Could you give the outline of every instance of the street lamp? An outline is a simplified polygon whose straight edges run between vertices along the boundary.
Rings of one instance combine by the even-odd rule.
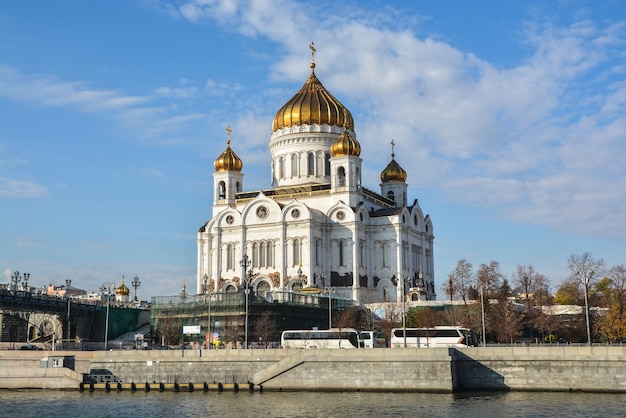
[[[104,295],[106,291],[107,302],[106,309],[105,332],[105,342],[104,347],[106,351],[108,344],[109,317],[110,303],[110,297],[112,289],[116,286],[114,282],[105,282],[100,289]]]
[[[335,293],[336,289],[334,286],[330,286],[325,288],[325,290],[328,294],[329,302],[328,301],[329,311],[329,323],[328,328],[330,329],[332,326],[332,293]]]
[[[208,304],[207,337],[207,349],[211,349],[211,294],[210,281],[208,275],[205,274],[203,278],[205,301],[205,303],[208,297]]]
[[[70,296],[69,291],[71,284],[71,279],[66,279],[65,282],[66,282],[65,293],[65,297],[67,297],[68,304],[67,315],[67,339],[68,345],[69,347],[70,333],[70,312],[71,300]]]
[[[17,285],[22,279],[23,278],[26,285],[30,275],[31,274],[25,273],[22,275],[20,275],[19,271],[15,271],[11,277],[11,282],[13,283],[12,287],[14,292],[17,292]]]
[[[135,292],[134,301],[136,301],[138,300],[137,295],[137,288],[142,284],[137,276],[135,276],[132,281],[131,284],[134,288]]]
[[[29,293],[30,293],[28,287],[28,282],[30,275],[29,273],[24,273],[23,275],[24,287],[26,292]]]
[[[244,253],[240,262],[240,266],[242,267],[242,281],[244,285],[245,297],[245,314],[244,335],[244,339],[245,349],[249,348],[248,347],[248,317],[249,313],[248,310],[249,296],[248,282],[252,277],[252,270],[250,269],[248,278],[246,275],[246,271],[251,264],[251,260],[249,260],[247,255],[248,254]]]
[[[402,314],[403,332],[404,348],[407,348],[406,331],[406,314],[405,299],[406,301],[405,294],[405,281],[409,279],[408,277],[404,277],[400,276],[400,280],[402,280]]]
[[[484,284],[481,284],[481,306],[482,326],[482,331],[483,347],[486,347],[486,337],[485,322],[485,318],[484,297]]]
[[[328,312],[329,316],[328,323],[328,329],[332,329],[332,293],[336,293],[336,289],[334,286],[330,286],[331,283],[329,283],[329,286],[325,286],[325,282],[326,278],[325,274],[320,274],[320,280],[323,288],[326,293],[328,293]]]

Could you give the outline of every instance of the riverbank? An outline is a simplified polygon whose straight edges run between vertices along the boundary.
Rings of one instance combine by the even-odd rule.
[[[440,392],[447,393],[463,391],[576,391],[614,393],[626,393],[626,346],[545,346],[541,347],[498,347],[454,349],[441,348],[421,349],[327,350],[283,350],[277,349],[229,350],[185,350],[184,354],[180,351],[96,351],[92,352],[0,351],[0,388],[27,388],[78,389],[86,374],[100,383],[170,384],[202,386],[206,384],[237,385],[241,387],[274,391],[383,391]],[[74,371],[62,367],[51,367],[51,357],[72,359]]]

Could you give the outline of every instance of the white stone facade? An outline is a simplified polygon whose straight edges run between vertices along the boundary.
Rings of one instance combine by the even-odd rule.
[[[275,130],[270,139],[272,185],[269,189],[244,192],[241,165],[216,165],[214,176],[214,200],[212,217],[199,230],[197,238],[197,293],[204,293],[204,276],[210,278],[212,292],[237,291],[242,284],[241,277],[252,270],[250,284],[254,292],[267,297],[301,287],[333,287],[337,294],[364,304],[402,300],[402,294],[413,300],[435,300],[433,248],[433,227],[429,216],[424,214],[416,199],[407,205],[405,174],[399,177],[381,175],[380,193],[362,187],[360,150],[342,153],[330,150],[343,132],[352,136],[356,142],[356,133],[344,126],[324,124],[297,125]],[[251,265],[245,270],[240,263],[245,254]]]

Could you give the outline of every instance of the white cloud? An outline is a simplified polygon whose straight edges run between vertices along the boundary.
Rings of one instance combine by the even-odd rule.
[[[24,198],[39,198],[48,195],[49,191],[45,186],[26,180],[12,179],[0,176],[0,196]]]
[[[384,167],[389,158],[389,139],[395,138],[400,161],[409,172],[409,181],[454,200],[484,208],[513,221],[556,227],[577,234],[626,234],[626,221],[622,216],[626,195],[624,163],[626,128],[624,121],[626,94],[623,81],[609,82],[623,74],[623,65],[613,61],[624,42],[624,21],[600,28],[586,16],[571,24],[558,26],[548,20],[528,22],[519,41],[526,44],[530,54],[517,65],[509,68],[493,65],[477,56],[461,51],[434,37],[421,39],[408,29],[406,20],[393,30],[385,22],[384,13],[338,15],[330,22],[306,19],[296,3],[285,1],[277,5],[273,2],[191,1],[184,5],[189,20],[213,19],[247,36],[264,36],[280,44],[287,52],[273,67],[273,80],[305,80],[309,38],[317,42],[316,72],[328,89],[356,114],[357,134],[363,146],[366,165]],[[369,176],[375,179],[375,169],[368,168]]]
[[[85,83],[79,82],[63,82],[47,76],[24,75],[14,68],[6,66],[0,66],[0,88],[1,94],[14,100],[30,102],[48,106],[73,106],[77,108],[93,112],[110,111],[117,111],[146,102],[149,98],[134,96],[124,96],[114,91],[94,90],[87,87]]]

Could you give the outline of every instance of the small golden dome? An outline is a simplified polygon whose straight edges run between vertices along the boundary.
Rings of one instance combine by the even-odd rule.
[[[235,171],[240,172],[243,166],[243,162],[230,147],[230,134],[232,131],[229,125],[226,130],[228,134],[227,147],[222,153],[215,161],[214,166],[216,172],[229,171]]]
[[[122,283],[120,287],[119,287],[115,290],[115,294],[121,296],[126,296],[130,294],[130,291],[128,287],[123,283]]]
[[[331,156],[333,157],[353,155],[354,156],[359,156],[361,152],[361,148],[359,143],[347,130],[344,125],[344,131],[340,135],[333,143],[330,148]]]
[[[339,101],[328,92],[316,76],[314,72],[315,64],[313,60],[315,50],[312,42],[310,47],[312,52],[311,74],[302,87],[276,114],[273,123],[272,132],[288,127],[303,125],[327,125],[340,127],[345,126],[354,132],[354,122],[351,114]]]
[[[392,151],[391,155],[392,159],[381,173],[380,179],[383,183],[396,182],[405,182],[407,177],[407,173],[395,160],[395,153],[393,150],[395,145],[393,139],[391,142],[392,147]]]

